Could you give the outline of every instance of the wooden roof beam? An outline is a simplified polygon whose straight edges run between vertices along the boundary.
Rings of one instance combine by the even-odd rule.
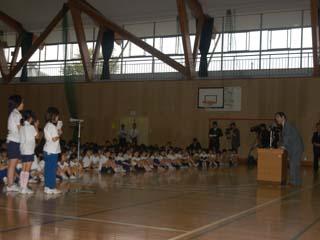
[[[28,61],[30,58],[35,52],[41,46],[44,41],[65,15],[69,9],[68,4],[64,4],[62,8],[49,24],[36,40],[33,43],[31,47],[26,54],[17,64],[17,65],[12,68],[7,78],[7,82],[10,82],[21,69]]]
[[[164,62],[184,75],[186,75],[186,69],[183,65],[172,59],[155,48],[143,41],[139,38],[121,27],[104,16],[95,8],[85,1],[81,0],[69,0],[69,3],[76,7],[81,11],[86,14],[102,27],[109,29],[119,34],[122,38],[130,41],[144,50],[148,52],[159,59]]]
[[[191,47],[190,36],[188,22],[188,18],[186,9],[185,0],[175,0],[177,1],[177,5],[179,16],[180,30],[181,30],[183,46],[184,50],[185,63],[186,71],[186,76],[191,79],[195,76],[195,61],[194,63]]]

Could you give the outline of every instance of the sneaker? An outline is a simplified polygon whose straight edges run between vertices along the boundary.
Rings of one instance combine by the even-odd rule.
[[[76,176],[70,176],[70,179],[73,180],[77,179]]]
[[[27,188],[25,188],[21,190],[20,193],[23,194],[33,194],[34,193],[31,189]]]
[[[61,191],[55,188],[56,189],[51,189],[46,187],[44,191],[46,194],[61,194]]]
[[[49,194],[51,194],[50,188],[46,187],[44,189],[44,193]]]
[[[69,177],[65,176],[67,175],[62,175],[62,179],[65,180],[69,180]]]
[[[6,186],[7,184],[7,177],[4,177],[3,180],[3,182]]]
[[[56,189],[50,189],[51,193],[54,194],[59,194],[63,193],[59,190],[55,188]]]
[[[9,192],[19,192],[20,190],[20,189],[17,185],[13,184],[15,185],[9,186],[11,187],[7,186],[6,191]]]

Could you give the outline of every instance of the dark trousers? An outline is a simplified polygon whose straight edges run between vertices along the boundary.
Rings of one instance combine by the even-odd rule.
[[[236,153],[238,153],[238,149],[239,147],[232,146],[232,149],[230,149]]]
[[[319,167],[319,162],[320,152],[320,148],[314,148],[313,151],[314,155],[313,166],[314,171],[317,172]]]
[[[290,180],[289,182],[293,185],[297,185],[295,186],[301,185],[302,181],[301,176],[301,166],[302,152],[297,152],[295,153],[289,153],[289,161],[290,159],[289,165],[290,169],[289,170]]]
[[[125,147],[127,145],[126,138],[119,138],[119,144],[121,147]]]
[[[209,148],[210,149],[216,152],[219,152],[220,150],[220,141],[218,141],[214,139],[210,139]]]
[[[136,145],[137,147],[138,141],[137,137],[133,138],[132,139],[132,143],[135,147]]]

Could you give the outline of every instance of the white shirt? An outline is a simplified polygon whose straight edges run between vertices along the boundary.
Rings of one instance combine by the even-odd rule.
[[[10,114],[8,120],[8,132],[7,139],[8,143],[10,141],[18,143],[20,143],[20,138],[18,126],[20,125],[20,120],[21,122],[22,117],[21,113],[16,109],[14,109]]]
[[[167,157],[169,160],[176,160],[176,156],[171,154],[168,154]]]
[[[22,155],[30,155],[34,154],[34,151],[36,146],[36,142],[35,137],[37,136],[37,132],[34,126],[29,123],[30,122],[25,121],[23,127],[22,125],[19,131],[20,139],[20,150]]]
[[[44,129],[44,133],[46,141],[45,145],[44,146],[44,151],[48,153],[49,154],[59,154],[61,151],[60,145],[60,141],[59,140],[54,142],[52,139],[55,137],[59,137],[59,135],[58,130],[56,126],[50,122],[48,122],[45,127]]]
[[[79,166],[79,163],[76,161],[70,161],[70,166],[73,167]]]
[[[86,156],[82,159],[83,165],[84,168],[90,167],[92,160],[92,158],[87,156]]]
[[[132,157],[132,155],[128,154],[124,154],[124,156],[122,156],[126,159],[124,160],[130,160]]]
[[[99,170],[101,170],[103,166],[103,165],[107,163],[109,159],[107,157],[103,156],[101,156],[99,160]]]
[[[18,163],[16,167],[16,169],[20,170],[21,168],[22,170],[22,163]]]
[[[43,171],[45,166],[45,161],[43,160],[42,159],[39,163],[39,171]]]
[[[95,165],[99,163],[100,161],[100,157],[98,156],[92,156],[92,163]]]
[[[132,161],[133,161],[137,162],[141,160],[141,158],[139,157],[132,157]]]
[[[39,162],[37,157],[35,154],[34,158],[34,162],[33,160],[31,167],[31,171],[38,171],[40,168]]]
[[[62,169],[69,167],[69,164],[67,162],[63,162],[62,164],[62,162],[58,162],[59,167]]]
[[[125,161],[125,158],[121,156],[117,156],[115,159],[115,161]]]
[[[133,128],[129,131],[129,135],[131,139],[136,138],[138,137],[139,133],[138,129],[133,129]]]

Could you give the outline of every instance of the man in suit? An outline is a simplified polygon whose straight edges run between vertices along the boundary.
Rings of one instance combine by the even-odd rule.
[[[301,184],[301,173],[300,169],[301,161],[304,150],[304,146],[303,141],[298,131],[292,124],[288,122],[285,113],[281,112],[277,112],[275,115],[275,119],[278,124],[282,126],[282,136],[283,142],[282,146],[288,153],[290,169],[290,179],[289,183],[294,186],[300,186]]]
[[[313,147],[314,158],[313,165],[314,172],[317,173],[318,171],[319,165],[318,163],[320,155],[320,123],[319,121],[316,125],[316,132],[313,133],[312,141]]]
[[[190,144],[188,148],[190,149],[188,150],[201,150],[201,145],[197,138],[193,138],[193,140],[191,144]]]
[[[123,124],[121,124],[121,127],[118,134],[119,142],[120,147],[125,147],[127,143],[127,132],[125,128],[125,125]]]
[[[238,153],[238,149],[240,146],[240,132],[238,128],[236,127],[236,123],[232,122],[230,125],[231,133],[230,131],[231,135],[231,146],[233,151],[237,151],[235,152]]]
[[[218,128],[218,126],[217,122],[214,121],[212,124],[212,128],[209,131],[209,149],[216,151],[214,152],[219,152],[220,150],[220,139],[223,135],[221,128]]]

